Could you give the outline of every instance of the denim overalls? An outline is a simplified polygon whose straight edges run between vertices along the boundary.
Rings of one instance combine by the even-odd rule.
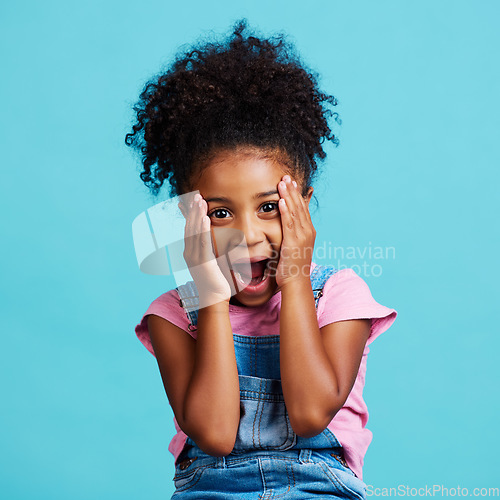
[[[215,499],[296,499],[300,500],[338,497],[360,500],[366,499],[366,485],[348,467],[343,454],[343,448],[329,428],[314,437],[304,438],[296,435],[291,427],[281,388],[280,365],[280,335],[254,337],[233,334],[236,358],[239,377],[241,416],[235,445],[231,453],[224,457],[213,457],[203,452],[189,436],[185,445],[175,464],[174,484],[176,489],[172,499],[198,500]],[[310,274],[316,308],[326,280],[337,271],[333,266],[316,266]],[[182,285],[177,289],[192,325],[197,325],[197,308],[187,306],[183,298],[193,298],[193,289]]]

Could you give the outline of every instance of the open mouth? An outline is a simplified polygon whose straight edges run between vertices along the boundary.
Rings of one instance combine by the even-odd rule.
[[[269,264],[272,260],[268,259],[262,259],[262,260],[254,262],[239,263],[233,264],[233,271],[236,279],[241,288],[248,288],[255,287],[266,281],[270,274],[270,268]]]

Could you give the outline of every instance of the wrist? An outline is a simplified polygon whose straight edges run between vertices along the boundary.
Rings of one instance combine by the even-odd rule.
[[[229,300],[222,299],[217,301],[213,296],[209,301],[204,301],[200,300],[200,305],[198,313],[203,315],[210,314],[229,314]]]
[[[223,294],[215,292],[205,292],[199,294],[199,309],[212,308],[210,307],[220,308],[229,307],[230,295],[228,294]]]
[[[310,278],[310,276],[296,276],[298,277],[290,278],[287,280],[279,287],[282,295],[290,295],[299,293],[310,292],[312,293],[312,288]]]

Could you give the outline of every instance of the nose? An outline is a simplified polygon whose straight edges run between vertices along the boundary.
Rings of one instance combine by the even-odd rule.
[[[246,245],[250,248],[262,243],[266,240],[266,236],[262,226],[262,221],[252,214],[248,214],[241,217],[240,218],[237,225],[238,229],[243,233],[245,237]]]
[[[264,226],[264,222],[255,215],[251,213],[247,215],[240,215],[229,225],[222,227],[214,227],[213,231],[217,246],[217,252],[231,254],[236,261],[239,258],[248,258],[249,254],[259,253],[260,250],[265,251],[268,245],[264,245],[268,239],[268,235]]]

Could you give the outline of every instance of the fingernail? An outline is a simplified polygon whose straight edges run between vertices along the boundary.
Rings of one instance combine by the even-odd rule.
[[[284,178],[285,182],[289,182],[290,181],[290,177],[289,175],[285,175]]]
[[[297,183],[295,181],[291,182],[293,183],[294,187],[297,187]]]

